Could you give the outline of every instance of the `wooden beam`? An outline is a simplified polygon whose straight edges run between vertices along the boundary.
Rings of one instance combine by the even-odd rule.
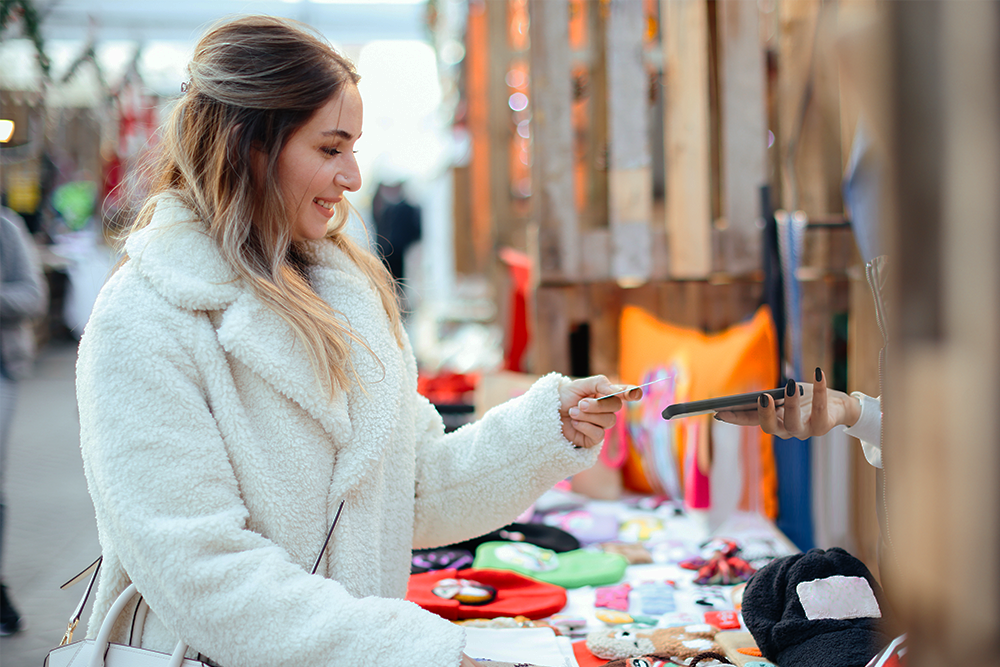
[[[617,377],[619,373],[620,342],[619,333],[619,323],[622,304],[622,290],[612,283],[604,282],[587,286],[587,299],[590,315],[591,351],[591,373],[603,374],[609,377]]]
[[[569,374],[570,370],[570,356],[568,335],[573,321],[571,306],[568,302],[571,288],[567,287],[550,287],[540,286],[536,289],[533,302],[535,326],[532,335],[530,358],[530,371],[541,375],[552,371]]]
[[[665,125],[666,194],[666,224],[670,247],[670,272],[674,278],[705,278],[711,271],[711,175],[709,124],[708,20],[706,0],[662,0],[664,59],[664,74],[666,89]]]
[[[779,0],[779,105],[778,151],[780,156],[779,165],[783,182],[781,207],[791,211],[802,210],[811,218],[821,218],[843,211],[841,192],[842,173],[839,83],[839,70],[835,48],[836,13],[834,5],[796,0]]]
[[[530,81],[532,114],[531,129],[533,148],[532,181],[532,228],[537,237],[535,244],[535,262],[541,282],[575,280],[580,274],[580,228],[574,197],[573,176],[574,170],[571,110],[572,88],[569,42],[569,21],[568,0],[531,0],[529,5],[530,17]]]
[[[468,126],[472,148],[469,166],[471,241],[470,248],[472,253],[463,267],[470,273],[486,273],[492,246],[493,217],[492,213],[491,172],[488,95],[489,55],[487,13],[485,0],[471,0],[467,21],[465,71],[467,84]]]
[[[889,4],[893,67],[886,88],[891,92],[889,172],[893,203],[890,232],[890,365],[886,373],[884,466],[891,534],[898,576],[887,581],[909,632],[907,663],[914,667],[945,664],[995,664],[1000,640],[1000,571],[994,566],[977,567],[975,554],[955,550],[960,545],[982,545],[991,552],[1000,539],[1000,415],[1000,248],[1000,194],[995,186],[1000,176],[1000,7],[996,3],[925,2]]]
[[[848,324],[848,390],[859,391],[870,396],[879,396],[881,392],[878,361],[882,340],[876,319],[873,295],[859,265],[850,278],[850,306]],[[877,549],[879,537],[879,529],[876,496],[875,470],[865,459],[859,443],[852,439],[852,485],[851,530],[856,549],[854,555],[865,563],[873,574],[878,577]]]
[[[606,25],[607,89],[609,147],[608,151],[609,225],[611,232],[611,273],[614,278],[633,284],[641,284],[649,279],[652,269],[651,241],[652,179],[652,162],[648,139],[648,77],[643,58],[643,38],[645,27],[644,4],[633,0],[608,0]]]
[[[760,38],[759,12],[756,0],[730,0],[717,3],[718,17],[722,161],[722,198],[724,222],[718,231],[719,256],[714,261],[715,269],[735,275],[744,275],[761,268],[761,229],[757,223],[761,216],[760,188],[767,183],[767,139],[765,54]]]
[[[488,108],[488,119],[491,206],[491,251],[494,255],[497,247],[506,245],[522,251],[526,249],[525,228],[523,222],[514,214],[511,195],[511,149],[514,127],[508,102],[510,92],[505,78],[510,67],[512,54],[509,42],[510,23],[509,0],[486,0],[488,56],[488,78],[485,91]]]

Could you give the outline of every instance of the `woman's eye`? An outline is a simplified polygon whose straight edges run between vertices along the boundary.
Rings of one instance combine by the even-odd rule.
[[[327,155],[334,156],[341,154],[341,150],[334,148],[328,148],[324,147],[326,148],[322,148],[322,151],[326,153]]]

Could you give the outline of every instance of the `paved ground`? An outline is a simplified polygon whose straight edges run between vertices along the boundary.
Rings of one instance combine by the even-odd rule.
[[[63,592],[59,586],[91,562],[100,553],[91,501],[87,492],[79,449],[79,431],[74,387],[75,343],[58,341],[50,343],[39,355],[34,376],[22,382],[5,477],[7,500],[7,522],[2,566],[4,581],[27,626],[20,634],[0,639],[0,663],[5,667],[41,667],[47,652],[60,642],[67,620],[82,593],[82,584]],[[82,624],[76,636],[82,637]]]

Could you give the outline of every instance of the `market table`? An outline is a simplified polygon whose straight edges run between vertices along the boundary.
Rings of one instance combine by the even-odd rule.
[[[676,626],[706,624],[706,612],[713,622],[735,621],[739,625],[719,636],[726,654],[734,664],[743,665],[764,660],[737,650],[755,647],[738,614],[739,596],[733,593],[742,590],[738,585],[703,585],[695,583],[698,572],[680,567],[680,562],[703,554],[713,540],[732,540],[742,547],[744,556],[760,567],[772,558],[797,553],[797,549],[769,519],[758,514],[738,511],[731,514],[716,529],[709,528],[709,513],[684,510],[675,503],[636,495],[616,501],[587,500],[581,505],[541,516],[541,521],[561,527],[572,534],[578,527],[583,549],[603,550],[608,542],[642,545],[653,562],[629,563],[620,582],[607,586],[583,586],[567,589],[567,603],[560,612],[539,621],[560,627],[562,648],[557,648],[550,629],[528,634],[519,629],[491,629],[497,623],[465,621],[467,625],[487,626],[470,630],[467,651],[474,658],[547,665],[554,667],[600,664],[608,661],[581,654],[581,644],[589,634],[599,631],[614,632]],[[641,623],[612,624],[601,619],[607,610],[595,606],[599,589],[620,587],[628,583],[627,600],[617,605]],[[582,517],[588,515],[596,519],[613,517],[618,527],[616,538],[590,543]],[[668,612],[651,614],[649,600],[653,599],[651,591],[667,595]],[[558,496],[542,497],[540,506],[559,504]],[[566,654],[568,643],[576,643],[576,656]],[[660,598],[657,611],[664,611],[663,602]],[[551,645],[544,650],[547,638]]]

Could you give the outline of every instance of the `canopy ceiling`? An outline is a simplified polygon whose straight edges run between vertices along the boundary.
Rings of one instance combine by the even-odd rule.
[[[426,39],[425,23],[426,3],[421,0],[398,0],[391,2],[338,1],[222,0],[47,0],[37,0],[36,5],[42,18],[43,34],[46,39],[85,39],[92,36],[100,40],[196,40],[207,25],[220,18],[233,14],[262,13],[298,19],[317,28],[333,43],[342,45],[361,44],[375,40]]]

